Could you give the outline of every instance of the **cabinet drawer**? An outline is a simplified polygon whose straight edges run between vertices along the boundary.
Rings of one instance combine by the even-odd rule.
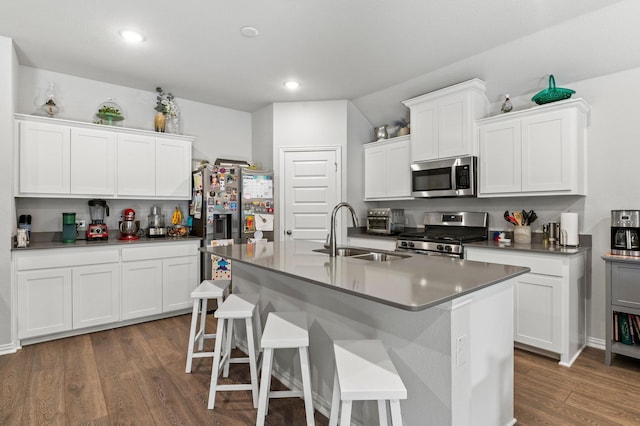
[[[16,270],[20,271],[25,270],[32,270],[49,268],[79,266],[84,265],[90,265],[119,262],[119,251],[117,248],[105,249],[94,249],[88,248],[68,249],[59,249],[39,250],[27,253],[15,254],[15,260]]]
[[[501,250],[466,248],[466,260],[478,261],[485,262],[526,267],[530,268],[532,273],[555,276],[563,276],[564,263],[562,259],[558,256],[551,255],[547,256],[528,253],[526,255],[513,253],[503,253]]]
[[[198,254],[198,249],[200,245],[200,241],[195,241],[191,242],[181,243],[157,244],[157,243],[134,247],[126,248],[122,248],[122,261],[131,261],[178,257],[181,256],[190,256]]]
[[[636,308],[640,308],[640,267],[632,265],[622,264],[614,264],[612,268],[612,304],[622,306]]]

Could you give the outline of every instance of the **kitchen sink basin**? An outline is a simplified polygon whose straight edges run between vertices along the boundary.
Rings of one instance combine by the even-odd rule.
[[[400,253],[378,252],[367,249],[344,247],[340,247],[336,249],[336,256],[350,257],[356,259],[371,261],[390,261],[410,257],[409,255],[399,254]],[[326,248],[314,249],[313,251],[321,253],[328,254],[330,250]]]

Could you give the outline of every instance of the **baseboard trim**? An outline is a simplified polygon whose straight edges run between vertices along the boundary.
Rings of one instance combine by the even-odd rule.
[[[602,350],[606,350],[606,342],[604,339],[600,339],[592,337],[587,337],[587,339],[586,346]]]
[[[15,345],[12,343],[10,344],[0,345],[0,356],[5,355],[16,353],[19,348],[20,350],[20,347]]]

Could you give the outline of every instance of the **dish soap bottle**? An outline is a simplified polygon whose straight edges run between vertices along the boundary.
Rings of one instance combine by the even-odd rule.
[[[507,94],[506,93],[504,102],[502,103],[501,110],[504,113],[510,112],[513,108],[512,102],[511,102],[509,94]]]

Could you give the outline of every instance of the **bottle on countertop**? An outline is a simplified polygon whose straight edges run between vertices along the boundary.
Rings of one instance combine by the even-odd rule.
[[[501,110],[504,113],[510,112],[513,108],[512,102],[511,102],[509,93],[508,95],[506,93],[504,102],[502,103]]]

